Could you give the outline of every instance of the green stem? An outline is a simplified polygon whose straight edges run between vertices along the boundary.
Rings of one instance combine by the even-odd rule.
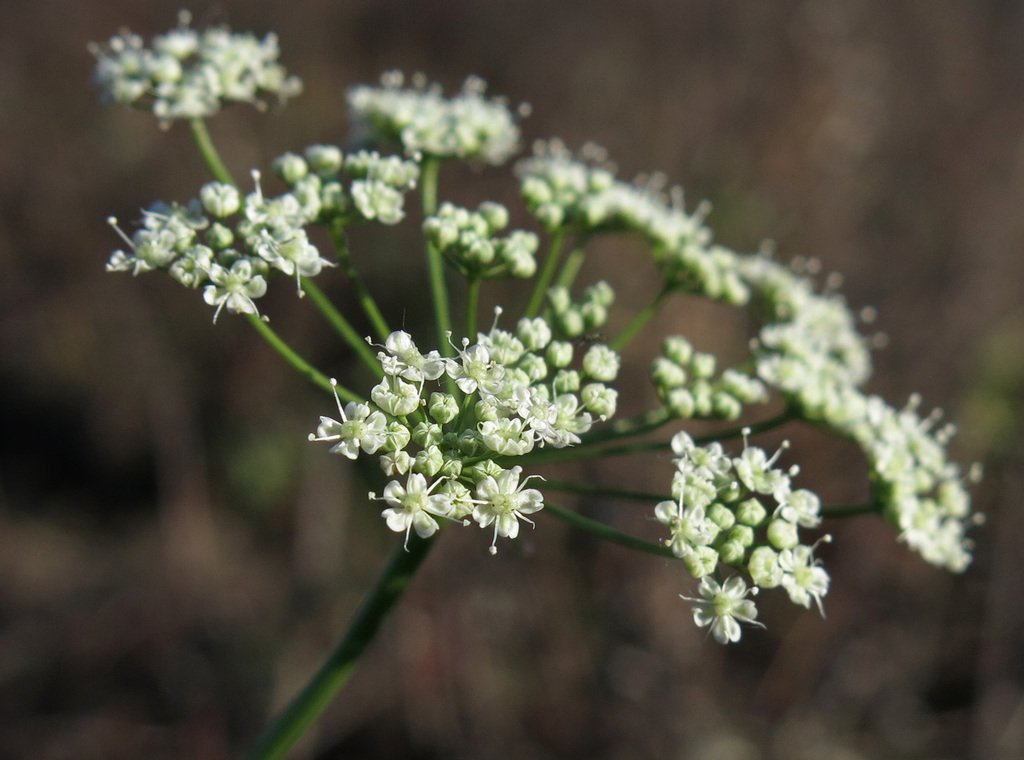
[[[675,558],[669,548],[640,539],[618,531],[603,523],[582,516],[546,501],[543,512],[551,515],[569,524],[587,531],[605,540],[661,557]]]
[[[560,229],[554,233],[541,271],[536,281],[529,301],[523,315],[526,319],[535,317],[540,309],[547,289],[554,275],[560,257],[565,234],[564,230]]]
[[[214,145],[205,123],[201,118],[194,118],[189,120],[189,124],[194,141],[208,170],[216,180],[233,186],[236,184],[230,172],[221,159]]]
[[[427,240],[425,253],[427,262],[428,274],[434,307],[438,346],[442,356],[451,356],[454,350],[447,337],[451,329],[451,318],[442,256],[440,250],[431,242]],[[438,159],[429,157],[424,160],[421,170],[421,184],[423,212],[425,217],[435,213],[437,204],[437,188],[439,165]]]
[[[656,429],[672,418],[664,407],[660,407],[638,417],[619,420],[601,429],[584,435],[580,444],[560,449],[548,448],[536,449],[515,459],[516,463],[527,461],[531,464],[574,460],[603,455],[603,451],[595,451],[595,447],[602,444],[646,433]],[[639,444],[648,450],[667,447],[663,442],[649,443]]]
[[[246,760],[269,760],[282,757],[324,710],[351,675],[359,658],[376,634],[383,620],[403,593],[413,575],[426,557],[435,539],[421,539],[414,534],[409,536],[406,548],[396,547],[386,567],[360,608],[345,634],[313,677],[264,733],[252,750],[244,756]]]
[[[466,327],[465,335],[472,340],[475,336],[477,331],[477,315],[481,282],[480,278],[471,276],[467,283],[468,287],[467,294],[465,323]]]
[[[308,278],[301,278],[301,284],[302,290],[325,319],[348,344],[375,376],[382,377],[383,373],[375,354],[363,337],[359,335],[347,320],[334,306],[330,299]]]
[[[695,438],[694,443],[701,446],[710,443],[742,437],[745,431],[751,436],[776,428],[798,418],[799,414],[795,409],[787,408],[775,416],[761,421],[738,426]]]
[[[337,391],[339,397],[347,401],[364,402],[362,398],[340,385],[332,386],[330,379],[311,365],[294,351],[262,318],[255,314],[246,314],[250,323],[267,343],[292,367],[316,386],[330,393]]]
[[[643,501],[647,502],[652,501],[656,502],[668,499],[668,495],[622,489],[614,489],[592,484],[555,480],[545,478],[543,486],[545,491],[551,491],[608,497],[621,499]]]
[[[576,242],[565,261],[557,279],[556,284],[561,287],[570,288],[574,281],[585,259],[585,251],[586,237]]]
[[[832,505],[822,507],[821,514],[823,518],[842,518],[872,514],[877,514],[883,512],[883,505],[876,502],[857,504],[847,505]]]
[[[668,287],[663,287],[652,301],[634,317],[622,331],[608,345],[616,351],[621,351],[625,346],[655,315],[667,297],[673,291]]]
[[[342,225],[336,224],[331,226],[331,236],[340,265],[354,288],[360,305],[370,322],[379,339],[384,341],[391,332],[387,323],[354,264],[347,243]]]

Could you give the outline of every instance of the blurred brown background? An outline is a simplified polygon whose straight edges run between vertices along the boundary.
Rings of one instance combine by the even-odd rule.
[[[488,79],[493,91],[534,105],[524,135],[605,144],[626,177],[658,168],[715,207],[710,221],[721,243],[746,251],[771,236],[783,257],[812,254],[843,274],[852,305],[875,304],[890,345],[878,354],[872,388],[898,404],[914,389],[962,423],[953,449],[962,461],[985,460],[988,475],[975,497],[990,522],[977,532],[977,561],[964,576],[951,577],[910,555],[879,522],[861,517],[833,527],[838,540],[822,552],[833,577],[826,619],[796,610],[777,592],[760,598],[767,631],[748,631],[741,646],[720,648],[695,629],[679,593],[694,593],[676,565],[600,544],[541,515],[537,528],[490,559],[480,531],[448,531],[343,694],[293,756],[315,758],[1015,758],[1024,756],[1024,621],[1019,545],[1024,540],[1021,393],[1024,376],[1024,3],[1008,0],[978,2],[858,0],[760,3],[584,0],[504,3],[292,0],[192,4],[196,26],[226,22],[237,30],[278,31],[287,67],[305,80],[306,93],[280,113],[228,110],[211,127],[236,175],[290,148],[345,138],[344,89],[391,68],[422,70],[453,88],[472,72]],[[105,275],[102,264],[118,242],[103,221],[111,213],[130,220],[149,201],[190,198],[205,176],[183,128],[160,132],[151,117],[98,105],[86,45],[126,25],[148,37],[174,25],[178,4],[40,0],[6,5],[0,42],[0,756],[15,758],[227,758],[245,747],[326,654],[394,543],[355,468],[304,440],[330,402],[284,369],[241,320],[226,317],[211,328],[209,307],[165,278]],[[413,225],[402,236],[363,235],[354,241],[390,317],[427,338],[418,283],[394,280],[395,265],[419,267]],[[796,429],[790,460],[804,463],[802,481],[836,503],[864,497],[856,453]],[[277,327],[330,373],[345,373],[346,357],[284,282],[266,300]],[[680,298],[649,333],[683,330],[702,348],[742,346],[746,324]],[[515,206],[514,185],[502,171],[446,175],[441,193],[468,203],[494,197]],[[667,462],[625,462],[580,473],[650,489],[668,482]],[[581,509],[648,537],[657,536],[646,505],[590,500]],[[621,273],[627,242],[596,245],[588,279]],[[641,275],[619,294],[623,304],[643,304]],[[346,284],[328,273],[324,285],[343,302]],[[627,387],[644,388],[642,367],[626,378]]]

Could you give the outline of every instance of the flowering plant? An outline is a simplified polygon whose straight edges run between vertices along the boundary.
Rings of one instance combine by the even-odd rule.
[[[744,625],[761,626],[754,597],[762,589],[780,588],[795,605],[822,611],[831,580],[816,552],[831,536],[821,531],[824,519],[875,512],[893,526],[899,539],[932,564],[960,573],[970,563],[970,500],[965,484],[979,475],[974,466],[965,474],[945,454],[953,426],[939,424],[939,414],[920,415],[918,397],[898,408],[863,389],[871,373],[871,340],[860,331],[871,310],[855,314],[833,288],[815,286],[816,262],[780,263],[767,249],[743,255],[714,242],[704,203],[687,212],[680,190],[656,181],[624,182],[601,150],[588,145],[575,154],[556,139],[540,143],[513,170],[535,230],[511,229],[509,209],[489,200],[469,209],[438,198],[439,171],[449,161],[504,165],[518,152],[524,107],[514,110],[473,77],[451,98],[422,77],[387,73],[378,87],[358,86],[348,94],[358,149],[316,144],[278,157],[271,166],[282,190],[272,196],[255,169],[247,192],[219,158],[204,122],[228,103],[292,97],[302,85],[278,63],[277,41],[215,29],[199,34],[183,19],[178,29],[145,42],[127,31],[93,49],[98,59],[96,80],[108,100],[151,110],[163,126],[187,121],[211,176],[189,202],[153,204],[129,233],[110,220],[125,244],[108,258],[107,269],[136,275],[158,269],[202,295],[216,323],[224,313],[241,315],[287,363],[334,399],[308,438],[347,459],[376,456],[386,483],[368,499],[383,502],[382,519],[400,538],[395,554],[348,632],[314,679],[269,730],[253,757],[277,757],[297,738],[336,690],[445,526],[475,526],[486,531],[491,555],[544,513],[631,548],[673,558],[698,589],[691,601],[693,621],[722,644],[740,641]],[[402,224],[416,189],[434,321],[430,337],[397,329],[378,305],[347,244],[350,227]],[[865,453],[872,499],[854,507],[824,507],[816,493],[796,484],[799,466],[781,464],[788,442],[772,454],[751,442],[752,436],[795,422],[806,422],[854,443]],[[259,301],[283,274],[376,378],[367,391],[343,385],[302,358],[273,328]],[[725,368],[694,336],[664,335],[657,356],[640,358],[634,338],[679,293],[749,310],[758,326],[744,361]],[[612,233],[642,241],[661,286],[611,339],[601,337],[615,305],[614,282],[579,284],[590,243]],[[643,493],[543,478],[532,469],[542,463],[639,453],[671,458],[664,482]],[[662,532],[656,543],[622,533],[550,501],[549,493],[595,493],[648,501]],[[478,325],[480,289],[494,278],[529,281],[526,307],[513,319],[498,307],[489,328]],[[656,404],[636,416],[617,418],[620,368],[638,361],[648,363]],[[348,279],[372,336],[363,337],[313,280],[336,271]],[[453,319],[449,287],[457,282],[464,295],[464,314]],[[689,421],[718,422],[712,433],[695,438]],[[309,233],[324,228],[334,249],[323,253]]]

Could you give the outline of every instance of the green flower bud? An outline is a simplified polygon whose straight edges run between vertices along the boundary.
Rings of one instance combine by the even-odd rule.
[[[736,524],[726,534],[726,541],[735,541],[745,547],[749,547],[753,545],[755,537],[754,528],[740,524]]]
[[[669,336],[664,339],[662,351],[665,356],[678,365],[683,366],[688,364],[693,353],[692,345],[685,339],[679,336]]]
[[[770,543],[776,548],[781,550],[793,548],[799,544],[798,527],[794,524],[782,519],[774,519],[769,525],[767,531],[767,536]]]
[[[561,370],[556,373],[553,383],[555,392],[559,394],[568,393],[574,393],[579,390],[581,383],[579,373],[574,370]]]
[[[747,569],[752,580],[759,586],[763,588],[773,588],[778,586],[782,583],[783,572],[778,561],[778,555],[771,547],[761,546],[753,550],[747,564]]]
[[[699,579],[711,574],[715,569],[719,560],[719,554],[716,550],[709,546],[700,546],[685,555],[681,558],[684,565],[693,578]]]
[[[553,341],[547,346],[546,356],[548,363],[555,368],[563,368],[567,366],[572,362],[573,354],[573,347],[571,343],[564,341]]]
[[[305,157],[310,168],[319,175],[324,176],[336,175],[341,169],[343,162],[343,153],[337,146],[321,145],[313,145],[305,149]]]
[[[685,384],[687,377],[686,371],[681,367],[664,356],[659,356],[652,362],[651,369],[652,380],[659,390],[665,392],[671,389],[680,387]]]
[[[443,425],[449,423],[457,417],[459,413],[459,405],[455,398],[450,394],[438,392],[432,392],[429,398],[428,407],[428,411],[431,417],[438,423]]]
[[[439,444],[442,438],[441,426],[435,423],[420,422],[413,429],[411,438],[414,443],[422,448],[425,448]]]
[[[439,472],[444,464],[444,458],[440,449],[436,446],[432,446],[423,450],[416,454],[412,468],[415,472],[419,472],[428,477],[432,478]]]
[[[273,168],[275,172],[282,180],[290,185],[294,185],[296,183],[308,173],[308,166],[305,160],[300,156],[290,152],[282,155],[275,159],[273,163]]]
[[[715,502],[706,510],[708,519],[715,523],[721,530],[728,530],[736,523],[736,517],[733,511],[721,503]]]
[[[605,345],[593,345],[586,353],[583,359],[583,370],[585,374],[594,379],[604,382],[611,382],[616,378],[621,364],[621,360],[617,352]]]
[[[749,498],[739,504],[736,508],[736,518],[739,523],[753,527],[759,526],[767,517],[767,511],[760,501],[755,498]]]
[[[735,541],[726,541],[717,548],[721,562],[732,565],[737,565],[742,562],[746,552],[746,547]]]

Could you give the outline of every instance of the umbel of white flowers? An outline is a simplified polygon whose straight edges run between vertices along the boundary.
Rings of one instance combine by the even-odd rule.
[[[120,104],[150,109],[165,127],[176,119],[193,119],[213,116],[225,103],[244,102],[262,107],[267,97],[274,97],[281,102],[300,93],[302,88],[301,81],[288,73],[277,61],[279,52],[277,36],[268,33],[262,40],[248,34],[234,34],[223,28],[212,28],[200,33],[190,28],[191,15],[183,11],[179,16],[179,28],[155,37],[147,47],[141,37],[128,31],[121,32],[103,45],[94,44],[89,47],[98,60],[94,78],[107,99]]]
[[[873,503],[906,544],[931,563],[960,573],[971,561],[968,527],[977,522],[965,483],[980,477],[977,466],[964,475],[945,450],[954,430],[936,412],[921,416],[918,396],[899,409],[862,389],[871,374],[870,342],[859,330],[859,319],[832,287],[816,288],[813,262],[778,263],[766,250],[744,255],[715,242],[706,221],[708,204],[686,211],[682,192],[657,175],[623,182],[601,149],[589,145],[575,155],[558,140],[540,142],[516,167],[522,201],[544,235],[582,243],[606,234],[631,235],[643,242],[665,293],[685,293],[751,309],[759,324],[746,361],[735,367],[719,367],[715,355],[685,336],[669,335],[649,366],[657,403],[646,416],[660,421],[737,420],[754,405],[781,398],[790,417],[807,420],[860,446],[867,460]],[[365,399],[347,390],[335,417],[323,416],[311,437],[347,459],[375,455],[389,482],[369,499],[384,502],[382,517],[393,532],[429,538],[447,521],[489,530],[491,553],[544,506],[543,481],[526,472],[534,449],[579,446],[592,428],[616,414],[621,355],[605,344],[581,348],[580,339],[604,326],[616,300],[612,283],[591,283],[574,298],[570,279],[552,284],[535,259],[542,235],[530,230],[508,230],[510,213],[502,204],[485,201],[472,210],[444,201],[421,222],[424,239],[452,270],[473,283],[495,278],[543,278],[535,308],[509,331],[493,328],[422,353],[408,332],[392,332],[367,359],[379,376]],[[286,189],[276,195],[265,193],[257,170],[249,193],[223,182],[208,182],[187,203],[153,203],[129,234],[110,220],[125,243],[107,261],[110,271],[163,271],[188,288],[199,290],[216,318],[224,312],[254,315],[274,276],[292,281],[301,297],[307,282],[335,265],[313,242],[312,228],[327,227],[337,241],[354,225],[396,225],[405,219],[405,196],[440,159],[500,165],[513,156],[520,142],[517,114],[473,77],[451,98],[423,77],[390,72],[377,87],[354,87],[347,98],[358,136],[372,145],[346,153],[334,145],[315,145],[277,157],[272,168]],[[827,517],[816,494],[792,484],[799,468],[777,466],[787,445],[770,455],[743,436],[743,449],[730,453],[720,442],[700,446],[684,429],[672,437],[673,473],[653,511],[665,545],[700,587],[693,604],[695,622],[723,644],[741,639],[741,624],[760,625],[753,596],[761,589],[781,588],[795,605],[821,610],[831,581],[815,551],[830,536],[804,537]],[[277,40],[215,29],[196,33],[184,14],[179,28],[145,43],[127,31],[92,50],[98,58],[96,80],[107,100],[151,109],[161,123],[211,116],[227,103],[296,95],[300,83],[278,64]]]

